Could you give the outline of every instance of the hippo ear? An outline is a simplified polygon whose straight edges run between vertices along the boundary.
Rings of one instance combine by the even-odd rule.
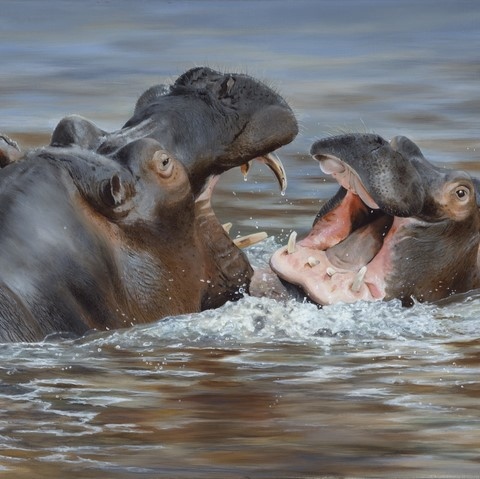
[[[64,147],[76,145],[89,150],[95,150],[100,144],[106,134],[106,132],[97,127],[94,123],[78,115],[72,115],[64,118],[60,121],[53,132],[50,145],[57,147]]]
[[[405,158],[418,158],[425,159],[419,147],[411,140],[404,136],[397,136],[392,138],[390,142],[392,149],[398,152]]]
[[[103,182],[102,187],[101,195],[104,202],[107,206],[114,208],[123,204],[124,204],[128,197],[127,192],[125,186],[120,178],[118,174],[114,174],[110,179]]]
[[[109,179],[105,179],[97,183],[97,189],[90,190],[86,189],[83,193],[96,211],[107,218],[112,219],[118,219],[126,216],[133,207],[132,198],[135,194],[133,183],[122,177],[120,174],[114,173]]]
[[[5,135],[0,135],[0,169],[7,165],[14,162],[23,157],[23,154],[20,149],[16,142]]]

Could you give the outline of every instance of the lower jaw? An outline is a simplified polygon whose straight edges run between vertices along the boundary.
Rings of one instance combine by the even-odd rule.
[[[374,272],[379,269],[373,266],[361,267],[357,270],[342,269],[334,266],[329,260],[324,251],[303,247],[299,243],[293,252],[289,252],[287,247],[280,249],[272,256],[271,263],[272,270],[283,280],[302,288],[311,300],[318,304],[325,305],[341,302],[350,303],[358,301],[375,301],[384,299],[385,295],[384,283],[380,276]]]

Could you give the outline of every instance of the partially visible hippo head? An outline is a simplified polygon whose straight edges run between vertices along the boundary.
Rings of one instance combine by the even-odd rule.
[[[320,163],[321,169],[335,178],[341,186],[337,194],[322,207],[316,218],[311,231],[305,238],[276,252],[271,259],[272,269],[285,281],[300,286],[313,301],[322,304],[398,298],[406,305],[411,304],[413,299],[420,301],[432,301],[480,287],[477,261],[480,239],[480,215],[476,198],[475,181],[464,172],[435,167],[426,160],[417,145],[405,137],[395,137],[389,142],[375,134],[350,134],[319,140],[312,146],[311,153]]]
[[[133,141],[142,138],[150,138],[158,141],[161,147],[183,163],[187,171],[196,204],[195,222],[204,244],[209,267],[208,287],[202,302],[202,309],[216,307],[228,300],[239,298],[248,287],[253,271],[244,253],[237,248],[219,223],[211,207],[211,196],[217,176],[234,167],[240,166],[246,171],[251,160],[258,159],[268,165],[277,177],[283,190],[286,186],[286,175],[280,160],[270,153],[293,140],[299,129],[292,111],[283,98],[266,85],[247,75],[232,73],[220,73],[202,66],[188,71],[179,77],[172,86],[158,85],[147,90],[137,101],[133,115],[120,130],[110,133],[105,132],[86,119],[76,116],[67,117],[60,122],[53,133],[51,144],[58,147],[74,145],[93,150],[110,157],[116,157],[117,152]]]
[[[45,147],[29,151],[19,160],[0,169],[0,341],[34,341],[56,332],[82,334],[91,329],[110,329],[154,321],[167,316],[199,311],[208,286],[210,263],[195,221],[195,201],[185,167],[155,140],[143,138],[132,142],[120,149],[110,158],[82,148]]]

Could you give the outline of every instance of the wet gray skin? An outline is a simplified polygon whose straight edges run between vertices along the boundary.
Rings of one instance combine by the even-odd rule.
[[[137,102],[134,115],[121,130],[108,134],[83,117],[71,116],[61,121],[52,135],[51,146],[23,153],[12,139],[2,136],[0,146],[3,168],[0,172],[1,225],[0,286],[0,341],[35,341],[51,333],[63,331],[81,335],[90,328],[110,329],[219,306],[226,301],[238,299],[249,286],[252,270],[244,253],[235,246],[213,214],[210,198],[216,176],[234,166],[247,165],[249,160],[265,155],[293,139],[297,132],[296,120],[285,101],[266,86],[245,75],[223,75],[201,67],[186,73],[171,87],[153,86]],[[285,187],[284,171],[275,160],[263,157]]]
[[[195,224],[195,201],[184,166],[152,139],[140,139],[132,142],[116,152],[111,158],[77,147],[48,147],[29,151],[21,161],[15,161],[0,170],[0,226],[0,341],[37,341],[52,333],[65,332],[80,335],[91,329],[111,329],[154,321],[166,316],[199,311],[201,306],[212,265]]]
[[[341,186],[337,194],[322,207],[309,234],[288,251],[284,247],[272,256],[271,268],[286,282],[300,286],[311,299],[320,304],[399,298],[406,306],[414,300],[432,301],[480,287],[477,259],[480,240],[480,219],[475,187],[476,181],[464,172],[435,167],[426,160],[417,145],[405,137],[395,137],[389,142],[375,134],[349,134],[324,139],[316,142],[311,149],[311,154],[318,160],[323,171],[333,176]]]
[[[211,197],[215,177],[231,168],[241,166],[248,167],[249,161],[258,158],[271,167],[284,189],[286,185],[286,175],[279,161],[266,155],[293,140],[298,131],[297,123],[292,111],[282,97],[264,84],[246,74],[220,73],[207,68],[199,67],[188,71],[177,79],[172,86],[157,85],[150,88],[138,98],[133,115],[120,130],[110,133],[105,132],[88,120],[77,116],[66,117],[57,126],[52,136],[51,145],[59,147],[77,145],[107,156],[113,156],[120,148],[138,138],[152,138],[157,141],[186,167],[193,193],[196,199],[196,211],[195,220],[198,228],[203,234],[207,255],[214,264],[209,280],[209,287],[202,301],[202,309],[217,307],[226,301],[238,299],[248,288],[253,271],[244,253],[236,247],[217,219],[211,206]]]
[[[200,67],[188,71],[182,75],[171,86],[156,85],[144,92],[137,101],[133,115],[120,130],[110,133],[105,132],[87,119],[77,116],[66,117],[57,126],[52,136],[51,145],[58,146],[78,145],[108,155],[135,139],[149,137],[156,140],[184,164],[188,172],[194,193],[198,195],[204,188],[209,177],[220,174],[232,168],[247,164],[251,160],[267,154],[292,141],[298,132],[297,122],[290,107],[280,95],[259,81],[245,74],[229,73],[220,73],[205,67]]]

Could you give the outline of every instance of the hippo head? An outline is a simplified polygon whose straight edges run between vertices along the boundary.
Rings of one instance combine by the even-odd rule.
[[[291,109],[281,96],[263,83],[245,74],[221,73],[205,67],[190,69],[169,86],[157,84],[144,92],[137,101],[133,115],[120,130],[110,133],[100,129],[90,121],[76,115],[67,117],[60,121],[52,136],[51,145],[56,146],[76,145],[95,150],[105,155],[110,155],[133,140],[148,137],[156,140],[184,164],[187,169],[194,193],[197,197],[207,186],[209,179],[234,167],[247,165],[252,160],[258,158],[270,166],[284,188],[286,179],[282,166],[268,154],[292,141],[298,132],[297,122]]]
[[[323,205],[314,222],[311,232],[299,242],[292,241],[274,254],[271,260],[272,269],[286,282],[300,286],[313,301],[322,304],[399,298],[406,306],[414,301],[434,301],[456,293],[464,292],[479,286],[477,260],[480,238],[480,217],[476,197],[474,180],[464,172],[434,167],[425,159],[417,145],[405,137],[395,137],[389,142],[375,134],[350,134],[319,140],[311,147],[311,155],[320,162],[321,169],[335,178],[341,186],[336,195]]]
[[[141,238],[140,230],[152,230],[157,234],[174,236],[180,229],[189,227],[194,220],[195,203],[187,173],[182,163],[177,160],[156,141],[149,138],[142,138],[131,142],[117,151],[110,158],[83,148],[73,147],[66,148],[48,147],[40,148],[29,151],[25,154],[25,163],[46,160],[68,173],[79,194],[88,204],[92,214],[98,214],[121,229],[135,228]]]
[[[248,75],[232,73],[220,73],[208,68],[193,68],[182,75],[170,86],[161,85],[153,86],[139,97],[133,115],[120,130],[110,133],[105,132],[86,119],[76,116],[67,117],[61,121],[54,131],[51,144],[55,146],[78,145],[116,159],[118,151],[133,141],[143,138],[152,138],[185,166],[196,203],[195,214],[196,226],[203,240],[209,270],[208,287],[202,305],[202,309],[219,306],[227,300],[240,298],[239,291],[248,290],[252,270],[246,257],[231,240],[218,221],[211,206],[211,197],[214,185],[220,174],[234,167],[241,167],[247,172],[251,160],[257,159],[267,164],[273,171],[284,190],[286,186],[286,175],[280,161],[272,154],[275,150],[293,140],[299,129],[292,111],[283,98],[266,85]]]
[[[200,311],[207,275],[203,247],[195,223],[195,201],[185,167],[156,141],[149,138],[141,138],[128,144],[109,157],[78,147],[44,147],[27,151],[21,160],[13,162],[0,170],[1,229],[0,280],[0,340],[40,340],[48,334],[64,331],[79,334],[91,329],[110,329],[154,321],[166,316]]]

